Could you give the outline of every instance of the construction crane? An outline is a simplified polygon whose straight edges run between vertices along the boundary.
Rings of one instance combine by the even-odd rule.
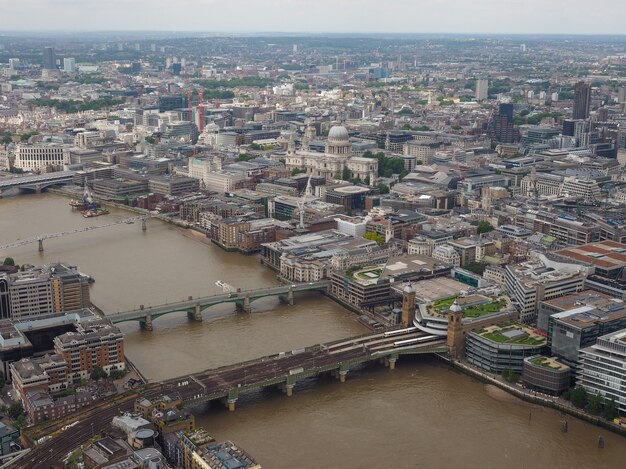
[[[188,104],[188,114],[189,122],[193,122],[192,105],[192,96],[193,92],[194,91],[190,90],[187,92]]]
[[[301,199],[299,200],[297,205],[299,212],[299,221],[298,228],[303,229],[304,227],[304,208],[305,202],[307,195],[312,195],[311,176],[308,177],[308,178],[306,187]]]

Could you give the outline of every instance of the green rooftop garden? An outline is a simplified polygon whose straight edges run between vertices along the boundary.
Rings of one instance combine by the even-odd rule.
[[[494,342],[504,344],[531,345],[542,345],[546,343],[546,339],[542,337],[535,337],[529,334],[515,338],[510,338],[503,334],[508,331],[512,331],[519,328],[514,326],[510,326],[505,328],[489,328],[479,334],[483,337]]]
[[[438,312],[442,312],[448,310],[452,305],[457,298],[457,296],[453,296],[445,298],[439,299],[438,299],[433,302],[433,308]]]
[[[465,317],[474,318],[480,317],[492,313],[499,312],[502,308],[506,306],[506,300],[500,298],[500,300],[490,303],[482,305],[472,306],[465,309],[463,311]]]
[[[553,362],[546,357],[542,356],[539,356],[528,360],[532,363],[538,366],[539,366],[552,369],[558,369],[562,368],[562,366],[553,364]]]

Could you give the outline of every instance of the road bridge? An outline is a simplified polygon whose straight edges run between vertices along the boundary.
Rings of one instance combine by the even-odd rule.
[[[44,250],[43,241],[47,240],[95,230],[108,227],[124,224],[132,224],[136,222],[142,222],[142,230],[146,231],[146,220],[152,216],[146,215],[144,216],[140,216],[128,218],[101,225],[89,226],[73,230],[57,233],[36,235],[31,237],[0,245],[0,251],[6,250],[37,242],[38,242],[40,252]]]
[[[292,395],[294,388],[298,382],[308,378],[330,373],[343,383],[350,369],[368,362],[382,362],[391,369],[395,368],[398,358],[403,355],[447,353],[446,338],[426,334],[414,328],[393,331],[372,333],[359,337],[322,344],[265,357],[248,362],[207,371],[162,383],[164,392],[174,390],[182,396],[185,406],[221,399],[230,410],[235,410],[236,402],[240,395],[270,386],[277,386],[288,396]]]
[[[298,292],[313,291],[326,291],[329,285],[329,281],[317,281],[319,282],[303,283],[256,289],[214,295],[197,298],[189,297],[185,300],[154,306],[145,307],[141,306],[137,309],[110,314],[105,317],[115,324],[129,321],[139,321],[142,327],[147,330],[153,330],[153,320],[161,316],[179,312],[186,312],[190,320],[203,321],[203,312],[212,306],[227,303],[234,303],[237,310],[247,313],[251,312],[251,304],[256,300],[267,297],[277,297],[282,301],[289,304],[294,304],[294,294]]]
[[[48,187],[68,184],[72,183],[74,175],[77,171],[58,171],[60,172],[47,173],[35,175],[27,175],[0,179],[0,197],[3,192],[12,189],[29,190],[35,192],[39,192]]]

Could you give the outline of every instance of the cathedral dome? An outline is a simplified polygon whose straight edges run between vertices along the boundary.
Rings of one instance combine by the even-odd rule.
[[[340,125],[332,126],[329,132],[328,138],[335,141],[349,141],[349,135],[347,130],[344,126]]]

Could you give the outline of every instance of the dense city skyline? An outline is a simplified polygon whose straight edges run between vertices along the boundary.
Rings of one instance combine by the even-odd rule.
[[[623,34],[621,18],[626,11],[625,4],[612,0],[601,0],[592,4],[579,0],[544,3],[538,0],[497,2],[493,0],[480,0],[470,3],[459,0],[438,0],[426,3],[396,0],[382,8],[380,3],[373,0],[352,0],[337,2],[322,0],[313,6],[302,0],[246,0],[232,4],[210,1],[187,0],[175,3],[159,0],[155,2],[115,0],[106,3],[87,1],[66,0],[51,2],[44,0],[28,0],[24,2],[3,2],[3,28],[20,31],[122,31],[126,30],[167,31],[262,32],[266,31],[329,33],[394,33],[547,34]],[[123,9],[124,16],[115,14],[117,8]]]

